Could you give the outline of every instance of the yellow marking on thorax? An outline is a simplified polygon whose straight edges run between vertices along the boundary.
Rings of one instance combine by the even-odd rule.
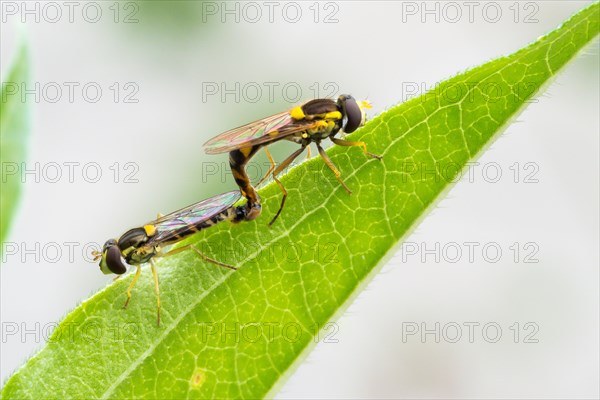
[[[239,150],[246,158],[250,154],[252,150],[252,146],[248,147],[247,147],[239,149]]]
[[[144,225],[143,229],[144,228],[146,235],[150,237],[155,235],[156,233],[156,228],[154,225],[148,224],[149,225]]]
[[[341,113],[338,111],[334,111],[325,114],[324,119],[341,119],[342,117]]]
[[[331,111],[333,112],[318,114],[310,115],[306,115],[305,118],[307,120],[311,120],[320,119],[325,120],[325,119],[329,120],[336,119],[341,119],[342,117],[341,113],[338,111]]]
[[[331,131],[333,128],[335,124],[333,121],[324,120],[320,120],[320,121],[315,122],[314,128],[308,129],[308,133],[311,134],[320,134],[326,131]]]
[[[297,106],[290,111],[290,115],[293,119],[297,120],[301,120],[305,118],[305,116],[304,111],[303,111],[301,106]]]

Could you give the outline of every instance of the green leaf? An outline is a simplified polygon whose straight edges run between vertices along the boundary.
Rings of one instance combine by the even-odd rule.
[[[0,161],[2,165],[2,189],[0,193],[0,243],[5,240],[20,197],[21,185],[21,179],[18,173],[21,168],[21,163],[25,161],[27,139],[29,135],[30,125],[30,107],[29,103],[22,101],[19,93],[22,84],[27,84],[29,79],[29,59],[27,46],[23,42],[19,49],[10,72],[6,80],[2,81],[0,93]]]
[[[272,230],[265,225],[277,208],[282,195],[274,184],[260,191],[266,206],[259,221],[232,226],[225,223],[205,231],[192,239],[206,254],[241,267],[236,273],[204,263],[190,251],[160,261],[163,324],[156,328],[153,284],[147,268],[135,289],[129,310],[121,309],[131,277],[116,282],[79,306],[57,328],[46,347],[7,381],[3,393],[6,398],[70,397],[75,398],[259,398],[271,395],[313,344],[316,330],[340,313],[377,270],[389,253],[451,186],[454,176],[463,165],[481,154],[545,83],[599,32],[598,4],[594,4],[568,20],[558,29],[516,53],[488,63],[450,79],[430,93],[393,108],[375,118],[350,138],[368,142],[370,151],[384,155],[383,161],[368,160],[359,149],[334,147],[328,152],[354,193],[349,197],[320,159],[313,159],[293,169],[282,180],[289,192],[288,205]]]

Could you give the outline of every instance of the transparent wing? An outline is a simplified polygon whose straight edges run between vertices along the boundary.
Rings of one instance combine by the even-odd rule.
[[[240,191],[231,191],[204,200],[159,218],[148,224],[156,226],[156,234],[151,237],[151,242],[154,243],[168,242],[172,239],[178,236],[183,236],[188,233],[192,233],[195,231],[194,227],[220,213],[235,204],[241,197]]]
[[[242,148],[275,141],[310,128],[315,122],[299,121],[294,120],[287,111],[232,129],[211,139],[204,144],[206,154],[218,154]]]

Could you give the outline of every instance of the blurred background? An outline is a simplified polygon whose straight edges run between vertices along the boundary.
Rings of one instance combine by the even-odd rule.
[[[35,100],[27,160],[21,204],[3,249],[0,290],[2,330],[0,377],[2,382],[43,345],[49,331],[73,307],[110,282],[89,259],[89,248],[150,219],[212,195],[235,189],[224,156],[205,156],[201,146],[209,138],[225,130],[283,110],[308,99],[350,93],[373,102],[371,117],[470,67],[517,50],[555,27],[590,2],[566,1],[530,2],[391,2],[387,1],[307,2],[202,2],[198,1],[98,2],[2,2],[0,69],[5,80],[21,35],[29,42],[32,64],[32,86],[22,95]],[[277,398],[544,398],[597,398],[599,394],[599,211],[599,90],[598,41],[594,42],[528,107],[397,251],[333,326],[277,394]],[[261,154],[248,172],[255,179],[267,170]],[[278,143],[273,150],[279,160],[289,152],[290,146]]]

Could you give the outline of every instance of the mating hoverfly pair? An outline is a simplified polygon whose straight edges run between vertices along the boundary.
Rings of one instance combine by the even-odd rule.
[[[307,147],[310,157],[310,144],[315,143],[321,157],[347,192],[352,193],[341,178],[341,174],[321,146],[320,142],[328,137],[336,145],[361,147],[366,155],[376,158],[381,158],[368,152],[365,142],[343,140],[335,137],[338,132],[351,133],[366,122],[365,108],[371,108],[368,102],[357,102],[351,95],[341,95],[336,101],[329,99],[315,99],[289,110],[228,131],[206,142],[204,146],[207,154],[229,153],[230,167],[240,191],[229,192],[209,198],[159,218],[140,227],[129,230],[117,240],[113,239],[106,241],[101,251],[93,252],[96,261],[100,259],[100,268],[103,273],[122,275],[127,271],[127,265],[136,266],[136,272],[127,290],[126,308],[131,298],[131,292],[141,273],[141,265],[150,262],[154,280],[157,303],[157,324],[160,325],[160,299],[158,277],[154,260],[159,257],[166,257],[191,248],[205,261],[233,270],[237,268],[210,258],[191,245],[165,252],[164,248],[174,244],[193,234],[225,220],[235,223],[257,219],[262,210],[261,199],[252,185],[245,169],[248,161],[263,147],[272,165],[258,184],[271,176],[284,194],[279,209],[268,225],[273,224],[284,208],[287,192],[277,176],[297,158]],[[277,167],[266,146],[283,139],[293,141],[301,146]],[[234,206],[242,196],[246,198],[246,205]]]

